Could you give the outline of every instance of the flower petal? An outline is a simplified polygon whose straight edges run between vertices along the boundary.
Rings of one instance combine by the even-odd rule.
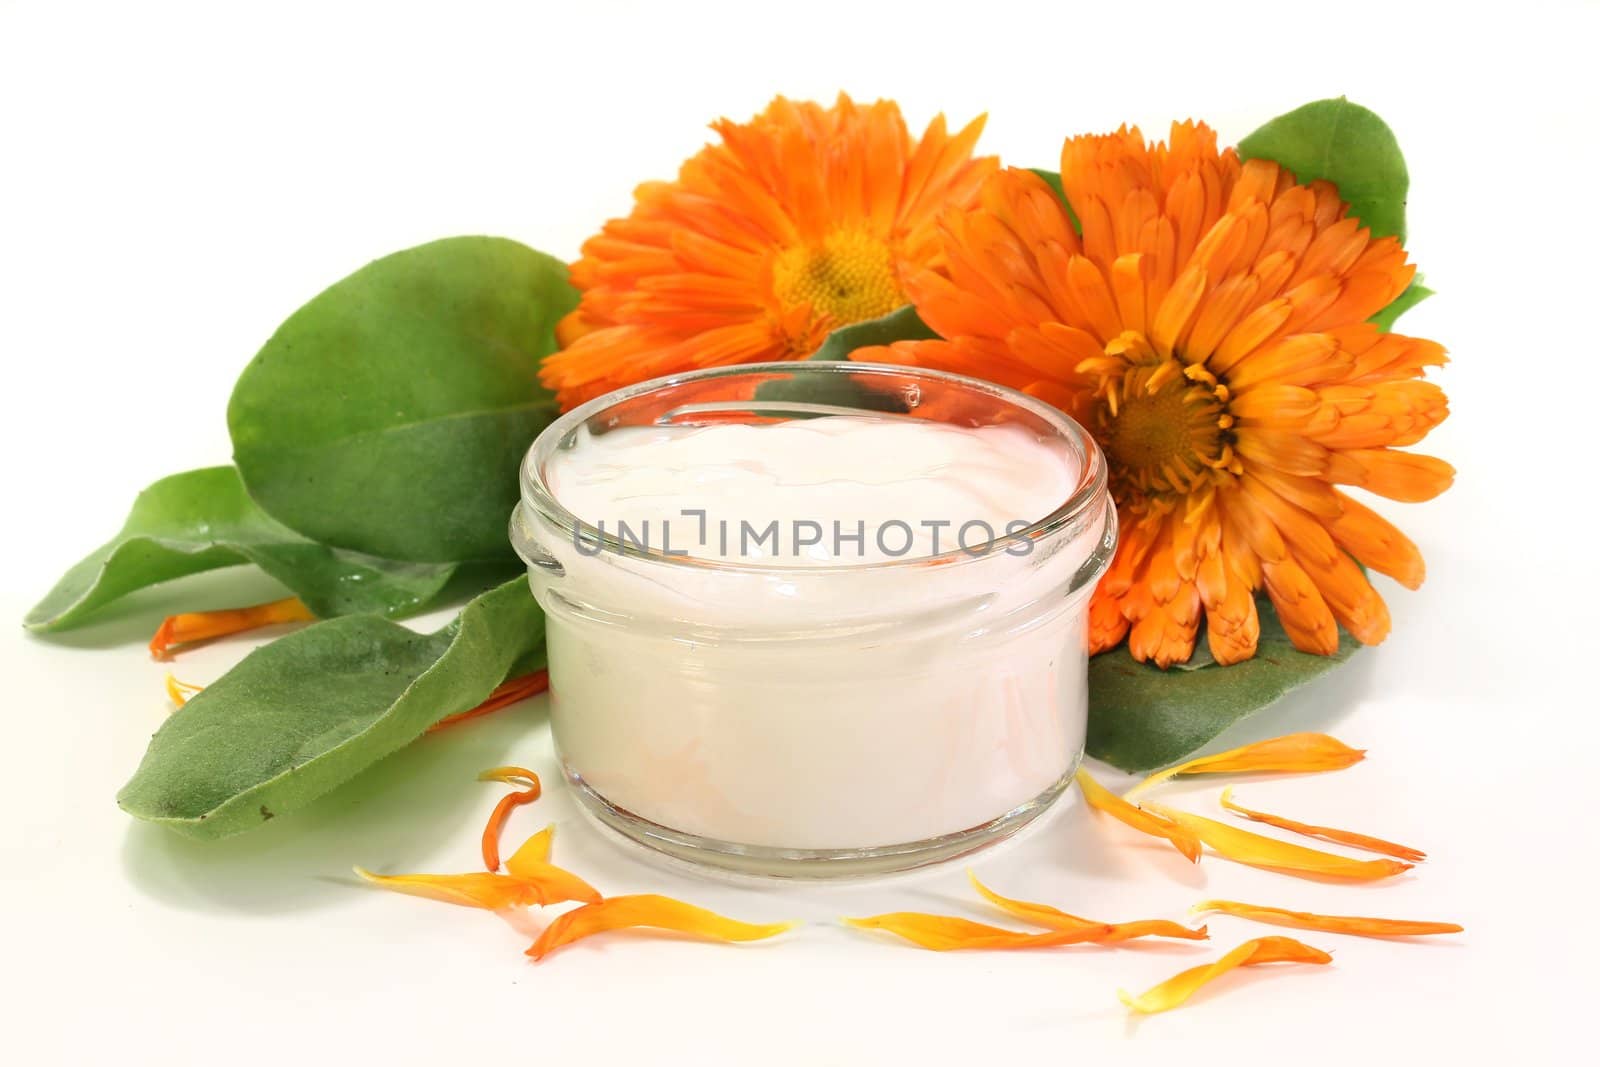
[[[668,897],[652,894],[613,897],[566,912],[549,925],[525,953],[537,960],[564,946],[593,935],[618,929],[647,928],[672,931],[720,942],[743,942],[773,937],[800,924],[793,922],[754,924],[738,921]]]
[[[203,686],[182,682],[169,672],[165,678],[165,688],[170,699],[176,708],[181,708],[196,694],[203,690]]]
[[[1071,931],[1094,929],[1104,931],[1093,940],[1101,942],[1117,942],[1148,936],[1170,937],[1191,940],[1204,940],[1208,936],[1205,926],[1195,929],[1167,920],[1147,920],[1110,924],[1101,923],[1068,914],[1048,905],[1017,900],[1002,896],[986,886],[969,869],[968,876],[978,893],[1002,910],[1016,917],[1054,930]]]
[[[1138,807],[1108,790],[1091,776],[1086,769],[1080,767],[1076,773],[1076,779],[1087,803],[1141,832],[1166,839],[1192,862],[1198,862],[1201,852],[1199,839],[1193,834],[1159,816]]]
[[[480,781],[496,781],[526,786],[523,790],[505,795],[492,811],[481,836],[482,857],[487,871],[496,871],[500,869],[499,838],[514,808],[539,800],[542,789],[536,773],[520,767],[506,766],[483,771],[478,777]]]
[[[548,671],[542,670],[507,681],[496,688],[481,704],[462,712],[447,716],[430,726],[426,732],[430,733],[495,712],[546,691],[549,685]]]
[[[859,918],[843,918],[843,923],[860,929],[879,930],[894,934],[923,948],[938,951],[969,949],[1015,949],[1046,948],[1097,941],[1106,938],[1112,930],[1111,924],[1089,924],[1070,929],[1058,929],[1047,932],[1015,931],[958,917],[914,912],[897,912]]]
[[[149,644],[150,654],[157,660],[171,660],[178,647],[267,626],[298,622],[312,622],[317,618],[298,597],[290,597],[277,601],[236,609],[180,614],[168,617],[162,622]]]
[[[550,847],[554,827],[548,827],[527,839],[505,863],[506,870],[509,876],[531,887],[538,904],[545,905],[573,901],[596,904],[603,899],[601,894],[578,875],[549,863]]]
[[[505,864],[508,872],[515,876],[518,864],[539,863],[549,863],[551,854],[554,826],[550,825],[528,838]]]
[[[1216,754],[1196,758],[1152,774],[1125,794],[1124,799],[1130,799],[1161,782],[1181,774],[1287,772],[1310,773],[1342,769],[1364,759],[1365,750],[1350,748],[1329,735],[1318,733],[1298,733],[1261,741]]]
[[[1188,969],[1135,997],[1119,989],[1119,998],[1134,1011],[1147,1014],[1166,1011],[1180,1006],[1204,985],[1238,967],[1283,962],[1326,964],[1332,961],[1327,953],[1290,938],[1273,936],[1245,942],[1213,963]]]
[[[1222,808],[1252,820],[1307,836],[1319,838],[1372,852],[1381,853],[1414,863],[1422,862],[1426,857],[1425,853],[1415,848],[1347,830],[1308,824],[1243,807],[1232,801],[1232,786],[1223,789],[1220,800]]]
[[[1419,936],[1462,932],[1464,928],[1455,923],[1399,920],[1363,917],[1322,915],[1224,900],[1211,900],[1195,905],[1191,913],[1217,912],[1270,924],[1316,930],[1326,932],[1378,938]]]
[[[354,871],[368,882],[398,892],[458,905],[493,910],[522,907],[539,902],[534,887],[517,879],[505,875],[483,872],[447,875],[413,874],[382,876],[357,866]]]
[[[1149,809],[1168,818],[1193,834],[1219,854],[1240,863],[1288,873],[1301,873],[1356,880],[1375,880],[1393,876],[1410,869],[1412,864],[1389,859],[1375,860],[1359,860],[1282,841],[1190,813],[1150,804]]]
[[[541,790],[541,784],[536,772],[517,766],[499,766],[481,772],[477,777],[478,781],[488,782],[493,781],[517,786],[538,794]]]

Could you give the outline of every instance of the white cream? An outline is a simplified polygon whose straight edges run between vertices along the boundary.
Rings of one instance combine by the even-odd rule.
[[[1078,467],[1064,444],[1043,441],[1017,426],[965,429],[923,420],[834,416],[770,425],[725,424],[623,428],[595,437],[580,429],[575,448],[557,455],[545,472],[550,490],[571,513],[615,536],[623,528],[648,547],[697,557],[785,566],[843,565],[925,557],[963,548],[974,554],[994,540],[1020,551],[1023,543],[1003,537],[1047,515],[1072,495]],[[762,537],[775,521],[776,535]]]
[[[1065,536],[1028,541],[1004,536],[1051,514],[1073,496],[1080,474],[1074,453],[1015,425],[964,429],[921,419],[831,416],[772,424],[628,427],[592,436],[582,430],[542,473],[552,495],[572,514],[615,535],[620,520],[655,551],[688,552],[672,561],[607,550],[547,526],[536,533],[545,562],[530,569],[547,616],[555,737],[569,770],[613,806],[672,830],[725,843],[783,849],[870,849],[918,842],[983,826],[1059,790],[1082,749],[1085,721],[1085,601],[1079,569],[1101,543],[1104,511]],[[741,529],[764,530],[776,519],[781,537],[751,546]],[[935,536],[945,562],[906,562],[933,554]]]

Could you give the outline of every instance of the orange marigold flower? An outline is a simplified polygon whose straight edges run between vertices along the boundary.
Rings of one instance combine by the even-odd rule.
[[[583,294],[581,304],[557,329],[565,350],[546,359],[540,376],[566,409],[620,386],[694,368],[806,357],[834,328],[889,313],[907,302],[904,277],[913,270],[936,267],[943,261],[936,217],[947,206],[969,204],[996,161],[971,155],[984,121],[980,118],[952,135],[938,116],[918,140],[910,136],[896,103],[885,101],[859,106],[842,93],[832,108],[777,97],[763,113],[743,125],[723,119],[711,125],[722,138],[685,162],[676,181],[641,184],[630,216],[612,220],[585,245],[571,277]]]
[[[945,339],[856,350],[853,358],[951,369],[1018,388],[1065,409],[1093,432],[1107,454],[1122,532],[1118,550],[1090,605],[1092,651],[1109,650],[1127,637],[1133,657],[1166,666],[1189,659],[1203,615],[1211,652],[1223,664],[1254,656],[1260,631],[1254,592],[1264,588],[1296,648],[1331,655],[1341,625],[1364,644],[1380,642],[1389,631],[1389,613],[1357,562],[1416,588],[1425,572],[1418,549],[1388,522],[1335,487],[1350,484],[1402,502],[1428,500],[1449,486],[1454,470],[1438,459],[1397,450],[1419,441],[1448,414],[1440,388],[1416,379],[1446,358],[1437,342],[1384,333],[1366,321],[1404,291],[1415,273],[1396,238],[1373,238],[1326,181],[1302,184],[1273,161],[1241,159],[1201,123],[1173,125],[1169,144],[1147,144],[1137,129],[1069,139],[1062,150],[1061,179],[1082,235],[1046,182],[1027,170],[1002,170],[984,184],[975,208],[950,212],[940,225],[947,268],[910,274],[905,287],[923,319]]]

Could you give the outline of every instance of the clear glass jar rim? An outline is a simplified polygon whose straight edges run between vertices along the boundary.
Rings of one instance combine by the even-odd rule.
[[[1077,484],[1066,502],[1012,537],[1041,539],[1073,526],[1106,498],[1106,463],[1097,442],[1078,422],[1059,409],[1018,390],[968,376],[924,368],[851,361],[782,361],[731,365],[663,376],[615,390],[589,401],[558,417],[540,433],[526,454],[520,468],[522,506],[530,508],[561,531],[565,537],[603,544],[610,550],[620,549],[615,539],[575,515],[557,500],[542,477],[543,466],[566,436],[576,428],[620,403],[663,389],[701,381],[773,374],[826,376],[843,374],[880,375],[934,381],[996,398],[1041,418],[1072,446],[1082,460]],[[750,574],[817,575],[979,562],[989,557],[959,548],[938,554],[868,563],[793,565],[743,562],[663,553],[629,546],[626,550],[628,557],[674,567],[696,567]],[[881,414],[863,409],[862,415]]]

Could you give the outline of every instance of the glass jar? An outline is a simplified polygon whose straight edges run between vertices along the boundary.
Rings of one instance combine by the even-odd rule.
[[[565,775],[591,814],[625,836],[679,858],[755,873],[814,876],[890,871],[946,859],[1001,839],[1039,814],[1070,784],[1086,737],[1087,599],[1115,549],[1116,524],[1102,455],[1089,434],[1057,408],[1002,386],[929,370],[844,362],[794,362],[718,368],[645,382],[595,399],[552,422],[527,453],[510,533],[547,620],[552,730]],[[1024,552],[954,550],[919,558],[813,565],[698,558],[623,542],[563,508],[546,479],[553,458],[617,427],[722,422],[762,424],[831,414],[932,420],[964,427],[1015,425],[1061,447],[1077,464],[1075,490],[1016,537]]]

